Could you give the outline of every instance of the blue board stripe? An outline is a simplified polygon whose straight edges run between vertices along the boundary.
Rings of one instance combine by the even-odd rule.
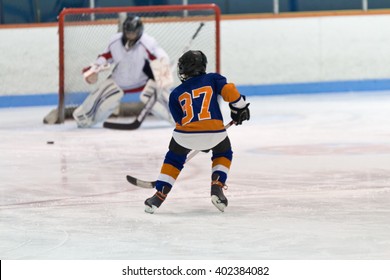
[[[375,79],[373,80],[345,81],[315,82],[311,83],[292,83],[280,84],[258,85],[237,85],[238,90],[243,94],[249,96],[287,95],[292,94],[309,94],[324,93],[347,92],[378,91],[390,90],[390,79]],[[0,107],[12,107],[35,106],[56,106],[58,101],[58,97],[57,93],[49,93],[45,94],[12,95],[0,96]],[[139,93],[137,94],[126,94],[123,99],[124,102],[139,102]],[[86,94],[81,92],[79,98],[84,99]]]

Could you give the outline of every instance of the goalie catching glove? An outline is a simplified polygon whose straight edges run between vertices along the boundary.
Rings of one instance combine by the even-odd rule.
[[[250,118],[250,112],[248,106],[249,108],[250,103],[246,103],[245,98],[245,96],[242,96],[237,102],[231,103],[229,105],[231,112],[231,117],[235,124],[236,125],[241,125],[243,121],[251,119]]]

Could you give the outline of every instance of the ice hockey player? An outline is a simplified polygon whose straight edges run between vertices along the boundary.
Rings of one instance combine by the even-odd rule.
[[[167,106],[170,89],[173,83],[173,78],[168,55],[164,49],[160,47],[156,40],[152,37],[144,32],[144,26],[139,16],[128,16],[123,24],[122,31],[113,36],[104,52],[98,56],[97,60],[91,65],[83,69],[84,80],[90,84],[96,83],[98,79],[98,73],[109,68],[113,64],[115,65],[111,74],[98,88],[90,94],[82,104],[74,111],[73,116],[79,127],[83,128],[92,126],[99,122],[105,121],[119,105],[120,101],[125,93],[141,92],[140,98],[143,103],[147,104],[153,100],[155,103],[150,112],[158,117],[174,123]]]
[[[249,105],[246,101],[244,96],[240,94],[233,83],[228,83],[225,77],[216,73],[206,73],[207,57],[200,51],[189,50],[180,57],[177,68],[178,75],[182,83],[171,92],[169,99],[169,107],[176,124],[162,167],[155,186],[157,192],[145,201],[145,212],[152,213],[163,203],[183,168],[188,154],[191,150],[212,151],[211,188],[211,201],[222,213],[229,203],[223,192],[231,164],[233,154],[230,141],[223,123],[223,118],[218,101],[218,96],[222,96],[223,100],[229,103],[232,119],[236,125],[241,125],[243,121],[249,120],[250,116]]]

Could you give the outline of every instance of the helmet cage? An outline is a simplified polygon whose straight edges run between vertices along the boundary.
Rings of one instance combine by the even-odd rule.
[[[123,35],[126,40],[129,40],[125,34],[134,35],[131,37],[135,37],[134,41],[136,41],[142,36],[144,28],[143,24],[139,16],[131,16],[127,17],[123,24]],[[135,33],[136,36],[134,36]]]

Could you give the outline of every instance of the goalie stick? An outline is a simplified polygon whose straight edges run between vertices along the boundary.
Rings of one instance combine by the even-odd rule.
[[[109,122],[107,121],[103,123],[103,127],[106,128],[120,130],[134,130],[139,128],[146,117],[157,100],[155,97],[155,101],[151,104],[150,100],[146,103],[144,108],[141,111],[134,121],[130,123],[125,123]],[[183,50],[183,54],[184,53],[189,50],[194,40],[198,35],[204,25],[205,25],[202,21],[200,24],[193,35],[190,40],[185,46]],[[173,72],[176,63],[173,63],[171,67]]]
[[[121,130],[134,130],[140,127],[142,123],[148,114],[152,107],[153,107],[157,100],[156,92],[154,92],[154,93],[149,99],[141,111],[133,122],[129,123],[123,123],[107,122],[107,121],[103,123],[103,127],[105,128]]]
[[[135,186],[142,188],[148,188],[150,189],[155,187],[156,183],[156,181],[145,181],[137,178],[130,175],[126,175],[126,178],[129,183]],[[193,150],[188,156],[185,162],[186,163],[187,163],[193,158],[201,151],[197,150]],[[225,124],[225,129],[227,129],[233,125],[235,121],[231,120],[226,126]]]
[[[184,48],[183,51],[183,53],[187,52],[190,48],[192,44],[192,43],[194,40],[198,35],[202,28],[205,24],[204,22],[201,22],[199,26],[194,34],[191,38],[190,40]],[[175,64],[172,65],[175,66]]]

